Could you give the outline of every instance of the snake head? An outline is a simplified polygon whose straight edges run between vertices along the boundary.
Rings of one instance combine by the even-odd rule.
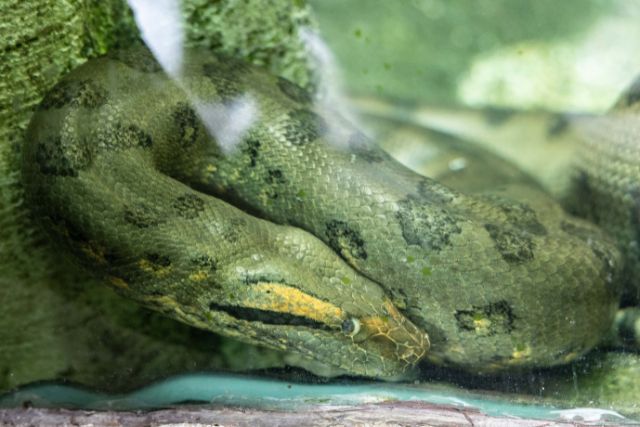
[[[375,284],[363,278],[354,279],[355,285],[362,289],[351,288],[358,297],[335,297],[327,298],[317,292],[311,292],[309,278],[304,282],[280,278],[274,281],[260,271],[260,279],[246,281],[243,289],[239,289],[232,298],[222,298],[210,303],[207,308],[215,324],[226,323],[241,331],[240,339],[277,349],[297,353],[304,357],[331,368],[333,372],[372,377],[389,378],[401,376],[411,370],[426,353],[429,347],[428,337],[396,309],[390,301]],[[366,304],[359,304],[360,296],[367,300]],[[316,288],[323,287],[318,282]],[[347,287],[341,280],[341,286]]]
[[[362,342],[368,340],[376,343],[380,350],[386,351],[386,357],[392,357],[404,362],[408,366],[413,366],[426,354],[430,346],[428,335],[419,329],[398,311],[396,307],[387,299],[383,302],[384,314],[376,314],[363,317],[359,320],[355,318],[349,319],[350,322],[359,322],[361,330],[353,335],[354,340]],[[345,331],[344,322],[342,331]]]
[[[304,232],[296,231],[298,241],[295,246],[298,250],[308,248],[315,258],[311,263],[320,262],[321,266],[302,263],[274,256],[272,251],[256,263],[256,256],[233,262],[233,268],[218,270],[216,281],[226,284],[223,293],[213,290],[199,294],[200,307],[196,310],[197,314],[182,320],[197,326],[222,332],[248,342],[298,354],[318,364],[332,368],[332,372],[379,378],[397,378],[408,374],[427,352],[430,344],[426,333],[419,329],[396,308],[378,285],[358,274],[327,249]],[[205,323],[201,322],[203,311],[207,319]]]

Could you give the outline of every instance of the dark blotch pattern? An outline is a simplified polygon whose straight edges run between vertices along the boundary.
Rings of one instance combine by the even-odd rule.
[[[56,230],[58,235],[64,236],[71,242],[75,243],[74,247],[77,247],[77,243],[86,243],[90,240],[85,233],[71,222],[68,221],[56,213],[48,213],[45,217],[46,222],[48,227]]]
[[[153,144],[152,137],[140,127],[134,124],[130,124],[116,123],[113,128],[112,132],[102,134],[99,139],[98,144],[101,148],[109,150],[124,150],[132,148],[150,148]]]
[[[354,154],[359,158],[369,163],[379,163],[389,158],[388,154],[376,146],[362,133],[355,131],[350,137],[348,141],[348,145],[350,152]]]
[[[291,111],[288,115],[288,119],[284,126],[284,135],[285,139],[295,145],[304,145],[321,137],[326,132],[327,126],[323,118],[314,112],[306,109],[298,109]]]
[[[571,235],[580,239],[580,240],[587,241],[595,237],[596,237],[592,231],[585,227],[572,222],[565,220],[561,222],[560,226],[563,231]]]
[[[196,267],[208,270],[211,272],[215,272],[217,269],[217,261],[209,255],[200,255],[190,259],[191,264]]]
[[[133,50],[117,50],[110,54],[110,57],[126,65],[131,68],[144,73],[156,73],[162,71],[162,67],[161,66],[151,52],[146,49],[135,49]]]
[[[225,240],[232,243],[238,241],[240,234],[240,230],[246,227],[248,222],[243,218],[230,218],[227,223],[220,236]]]
[[[176,198],[173,203],[173,207],[176,211],[179,216],[186,219],[193,219],[199,216],[204,210],[205,201],[196,195],[191,193],[187,193]]]
[[[172,114],[172,118],[176,126],[178,131],[176,135],[179,146],[187,148],[188,147],[194,146],[200,134],[200,127],[198,117],[195,111],[187,103],[179,103]]]
[[[310,93],[303,88],[296,84],[282,77],[277,77],[277,84],[280,90],[290,99],[296,102],[303,104],[310,104],[312,100]]]
[[[565,220],[561,222],[560,226],[563,231],[568,234],[579,239],[588,245],[597,259],[601,260],[602,264],[602,271],[606,272],[607,275],[613,279],[617,272],[615,262],[616,256],[612,251],[613,245],[604,244],[602,235],[596,230],[587,226],[569,220]]]
[[[571,198],[568,209],[571,214],[588,219],[592,222],[597,224],[601,223],[597,205],[597,201],[599,200],[599,196],[593,187],[590,181],[589,174],[582,169],[578,169],[572,179],[571,193]]]
[[[134,205],[125,207],[123,214],[124,221],[136,227],[141,229],[158,226],[163,221],[155,214],[154,209],[140,203]]]
[[[427,250],[440,251],[446,246],[450,244],[450,240],[453,235],[461,233],[461,229],[458,224],[456,217],[450,214],[447,210],[440,207],[440,204],[426,203],[418,197],[410,195],[399,202],[399,210],[395,213],[401,228],[404,240],[410,245],[417,245]]]
[[[256,166],[260,148],[261,144],[259,140],[250,138],[246,140],[245,144],[241,151],[246,154],[249,158],[249,166],[253,168]]]
[[[450,189],[429,178],[423,178],[418,184],[416,189],[418,197],[423,203],[429,203],[441,205],[447,204],[454,200],[456,193]]]
[[[77,177],[79,171],[85,169],[91,164],[92,156],[90,151],[86,144],[63,144],[62,139],[58,136],[45,138],[37,144],[35,156],[41,173],[47,175],[66,177]]]
[[[145,255],[145,260],[149,261],[150,265],[153,270],[159,270],[163,268],[169,267],[171,265],[171,261],[169,257],[165,255],[162,255],[158,253],[149,253]]]
[[[285,180],[284,175],[280,169],[270,169],[266,172],[268,172],[267,177],[265,181],[269,184],[273,184],[286,183],[286,178]]]
[[[493,126],[497,126],[505,123],[514,116],[515,112],[514,110],[501,108],[487,108],[484,113],[486,122]]]
[[[499,252],[504,260],[510,263],[521,263],[534,259],[534,253],[535,245],[529,233],[523,230],[506,226],[500,226],[493,224],[485,224],[485,228],[494,242],[496,248]]]
[[[367,253],[365,249],[365,243],[358,231],[348,225],[345,221],[333,220],[327,223],[325,232],[327,237],[329,246],[335,251],[340,254],[346,259],[349,260],[353,258],[361,260],[367,260]]]
[[[280,169],[269,169],[266,176],[264,180],[268,187],[265,191],[267,196],[272,199],[278,198],[278,194],[274,187],[276,187],[287,182],[287,181],[283,173]]]
[[[246,66],[238,61],[230,58],[224,61],[207,63],[203,64],[203,74],[210,79],[214,86],[218,96],[223,103],[228,103],[234,99],[242,95],[243,89],[237,82],[240,74],[246,71]]]
[[[624,102],[628,107],[640,101],[640,77],[635,79],[629,88],[625,91],[624,95]]]
[[[510,304],[505,299],[497,302],[482,306],[474,306],[470,309],[460,310],[456,311],[455,316],[458,327],[461,331],[472,332],[487,336],[491,336],[499,334],[510,334],[514,329],[514,325],[516,317]]]
[[[94,109],[106,104],[108,98],[106,90],[91,80],[86,79],[84,80],[63,80],[53,87],[45,96],[39,107],[40,110],[46,110],[54,108],[61,108],[68,105],[74,107],[78,107]]]
[[[129,284],[137,281],[139,272],[137,268],[135,270],[131,268],[134,262],[131,254],[123,251],[105,248],[104,254],[103,255],[106,262],[105,266],[108,273],[109,274],[122,279]]]
[[[216,92],[223,104],[228,104],[239,97],[243,94],[243,89],[239,87],[236,83],[230,80],[220,79],[215,82]]]
[[[547,229],[538,221],[536,213],[530,206],[524,203],[510,201],[510,200],[498,198],[491,198],[495,203],[506,216],[506,221],[512,226],[523,230],[527,232],[539,236],[547,235]]]
[[[547,128],[547,137],[555,137],[560,135],[564,132],[569,128],[569,120],[567,116],[562,114],[559,114],[552,117]]]

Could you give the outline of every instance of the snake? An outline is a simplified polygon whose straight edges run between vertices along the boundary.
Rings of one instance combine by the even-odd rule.
[[[187,324],[251,343],[294,353],[347,374],[388,379],[406,374],[422,361],[481,373],[564,364],[592,350],[609,330],[619,303],[625,261],[614,239],[591,222],[570,215],[540,188],[525,182],[506,183],[486,191],[466,194],[419,174],[397,162],[347,119],[318,106],[309,92],[290,81],[240,60],[195,49],[185,49],[179,73],[170,77],[146,47],[135,47],[90,60],[69,73],[44,96],[28,127],[22,154],[25,197],[35,217],[78,263],[99,276],[122,295]]]

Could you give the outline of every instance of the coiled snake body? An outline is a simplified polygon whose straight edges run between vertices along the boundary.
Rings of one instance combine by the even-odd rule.
[[[243,63],[198,52],[187,52],[179,85],[167,77],[147,50],[135,49],[92,60],[69,74],[46,95],[30,126],[24,152],[24,179],[29,201],[52,235],[67,242],[76,256],[125,295],[190,324],[251,342],[294,352],[356,375],[394,377],[417,363],[425,355],[431,362],[483,371],[516,367],[547,366],[570,361],[593,347],[609,328],[618,303],[621,259],[612,241],[590,223],[566,215],[557,204],[536,188],[514,185],[471,196],[454,191],[404,168],[344,120],[328,120],[312,106],[309,95],[298,86]],[[221,150],[206,113],[215,109],[217,121],[228,122],[238,99],[248,100],[255,108],[255,118],[232,151]]]

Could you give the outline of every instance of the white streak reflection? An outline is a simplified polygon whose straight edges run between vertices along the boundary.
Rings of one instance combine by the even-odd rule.
[[[180,10],[180,3],[176,0],[127,0],[134,13],[136,22],[139,28],[144,41],[165,71],[170,77],[186,94],[209,133],[216,140],[223,152],[227,154],[231,153],[258,118],[258,106],[254,99],[247,95],[241,96],[226,104],[220,103],[207,103],[198,98],[184,83],[181,73],[184,59],[183,49],[184,35],[184,27]]]
[[[209,133],[213,136],[224,153],[229,154],[233,152],[235,148],[259,117],[259,110],[256,101],[248,95],[245,95],[234,99],[231,103],[226,104],[216,103],[204,103],[196,101],[193,104]]]
[[[312,67],[315,71],[318,84],[315,100],[316,108],[326,120],[328,127],[328,140],[336,146],[346,146],[354,125],[368,135],[370,134],[358,120],[356,115],[350,107],[350,103],[345,95],[341,76],[334,56],[329,47],[318,33],[308,28],[302,28],[299,32],[299,36],[306,48],[313,63]]]
[[[178,77],[181,70],[183,58],[183,51],[184,33],[179,1],[175,0],[127,0],[134,14],[135,19],[144,41],[168,75],[174,78]]]

